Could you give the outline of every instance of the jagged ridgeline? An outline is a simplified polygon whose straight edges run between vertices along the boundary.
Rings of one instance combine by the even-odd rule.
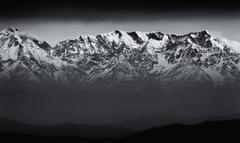
[[[109,90],[121,87],[128,87],[129,90],[145,88],[149,89],[154,88],[158,89],[171,86],[184,85],[193,85],[193,83],[198,83],[207,86],[212,86],[216,87],[228,85],[236,86],[240,78],[240,43],[222,38],[218,38],[213,36],[207,31],[194,32],[184,35],[165,34],[160,32],[126,32],[117,30],[113,32],[106,33],[94,36],[80,36],[78,39],[62,41],[56,44],[53,48],[47,43],[25,34],[14,28],[10,27],[0,32],[0,78],[1,88],[9,84],[32,85],[44,85],[48,84],[69,87],[85,88],[94,87],[94,89],[104,89]]]

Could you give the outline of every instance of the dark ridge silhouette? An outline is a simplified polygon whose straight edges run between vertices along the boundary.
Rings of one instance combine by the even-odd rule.
[[[127,141],[133,142],[138,141],[140,141],[145,142],[150,140],[151,139],[155,141],[159,141],[166,140],[172,141],[176,140],[181,141],[194,141],[192,142],[199,141],[209,141],[214,140],[212,141],[229,140],[227,141],[234,140],[239,140],[238,135],[237,130],[240,129],[240,120],[226,120],[222,121],[208,121],[194,125],[174,124],[160,127],[156,127],[151,129],[139,132],[136,133],[128,137],[127,136]]]
[[[5,132],[1,132],[0,135],[1,139],[8,139],[9,142],[13,139],[17,139],[20,141],[40,141],[38,142],[47,141],[77,141],[85,143],[91,143],[96,142],[105,143],[118,143],[122,142],[126,143],[143,142],[159,142],[167,140],[168,141],[189,141],[193,142],[198,141],[221,141],[225,140],[228,141],[235,140],[235,141],[239,140],[238,135],[238,131],[240,128],[240,118],[235,120],[211,121],[204,122],[194,125],[174,124],[160,127],[156,127],[151,129],[134,133],[131,135],[123,137],[93,138],[90,137],[74,136],[65,135],[61,136],[42,136],[34,135],[23,133]],[[3,124],[3,122],[13,124],[13,123],[20,124],[14,121],[5,120],[1,120]],[[25,126],[24,123],[20,125]]]
[[[98,125],[100,126],[94,125],[76,124],[68,123],[52,125],[35,125],[22,123],[12,120],[4,119],[0,119],[0,132],[5,133],[12,133],[9,135],[15,135],[19,136],[23,135],[40,136],[79,136],[95,138],[96,137],[119,137],[126,136],[134,132],[128,129],[115,127],[108,125]]]

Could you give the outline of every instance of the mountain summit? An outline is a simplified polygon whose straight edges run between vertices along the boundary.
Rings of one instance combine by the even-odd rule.
[[[71,40],[61,41],[52,47],[47,43],[24,34],[18,30],[10,27],[0,32],[0,74],[1,84],[8,80],[29,81],[36,83],[48,81],[52,81],[57,83],[72,84],[79,86],[94,85],[100,81],[108,85],[121,81],[138,81],[151,80],[165,82],[163,81],[196,82],[207,82],[213,85],[223,85],[227,83],[233,83],[239,81],[240,77],[240,43],[222,38],[213,37],[208,31],[193,32],[183,35],[166,34],[159,32],[127,32],[119,30],[94,36],[80,36],[76,39]]]

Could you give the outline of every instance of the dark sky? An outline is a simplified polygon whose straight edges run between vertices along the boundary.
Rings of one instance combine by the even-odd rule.
[[[39,0],[35,1],[25,0],[19,1],[5,1],[3,6],[0,10],[0,17],[3,19],[16,19],[27,18],[55,20],[63,20],[63,21],[75,19],[79,20],[79,19],[87,21],[95,21],[107,19],[120,21],[125,20],[136,20],[140,19],[141,15],[156,14],[167,14],[172,16],[170,17],[178,17],[178,14],[182,15],[191,16],[199,15],[204,16],[223,16],[226,14],[235,14],[239,9],[239,4],[231,0],[227,2],[217,1],[201,1],[197,2],[193,1],[183,1],[185,2],[174,0],[169,1],[163,0],[150,0],[146,1],[132,0],[118,0],[114,1],[106,0],[92,0],[88,1],[74,0],[61,1],[53,0]],[[135,16],[138,15],[138,17]]]

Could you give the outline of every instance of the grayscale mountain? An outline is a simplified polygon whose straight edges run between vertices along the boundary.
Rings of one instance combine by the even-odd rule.
[[[80,36],[76,39],[62,41],[56,44],[53,48],[48,43],[36,39],[21,32],[14,28],[7,28],[0,33],[0,73],[1,83],[9,80],[24,81],[28,81],[35,83],[54,82],[69,85],[74,85],[79,87],[90,86],[105,88],[115,85],[121,86],[122,83],[143,82],[166,82],[181,83],[204,82],[216,86],[232,83],[239,81],[240,71],[240,43],[222,38],[214,37],[207,31],[194,32],[184,35],[165,34],[160,32],[126,32],[117,30],[113,32],[106,33],[94,36]]]

